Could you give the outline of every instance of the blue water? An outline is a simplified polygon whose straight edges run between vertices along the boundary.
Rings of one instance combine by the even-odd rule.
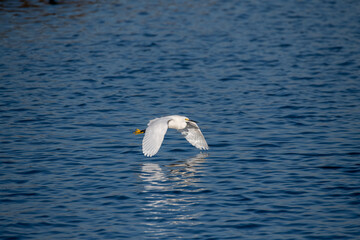
[[[360,228],[360,2],[348,0],[290,1],[281,0],[269,1],[61,1],[56,5],[33,1],[0,1],[0,158],[0,239],[338,239],[359,239]],[[151,158],[144,157],[141,151],[142,136],[131,134],[137,128],[143,129],[152,118],[179,113],[197,121],[210,147],[210,151],[200,152],[174,130],[169,130],[158,154]]]

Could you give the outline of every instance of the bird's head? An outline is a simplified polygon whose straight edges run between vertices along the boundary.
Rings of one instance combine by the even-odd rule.
[[[186,117],[185,120],[187,122],[192,122],[196,123],[196,121],[192,120],[190,120],[190,119]]]

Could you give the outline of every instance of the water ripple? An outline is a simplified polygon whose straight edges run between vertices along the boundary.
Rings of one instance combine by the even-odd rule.
[[[359,136],[360,67],[359,40],[359,4],[354,1],[219,1],[184,1],[171,3],[148,1],[99,2],[94,0],[86,1],[44,1],[29,0],[25,1],[1,1],[0,51],[2,58],[0,65],[0,184],[1,190],[0,221],[0,239],[356,239],[360,234],[357,222],[360,191]],[[184,114],[198,122],[210,146],[210,151],[201,153],[173,130],[168,131],[159,153],[152,158],[143,157],[141,146],[142,137],[131,134],[137,128],[144,129],[149,119],[170,114]]]

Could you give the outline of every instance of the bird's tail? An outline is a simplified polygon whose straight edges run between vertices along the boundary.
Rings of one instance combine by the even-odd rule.
[[[136,134],[141,134],[145,133],[145,130],[136,129],[133,133],[134,134],[138,135]]]

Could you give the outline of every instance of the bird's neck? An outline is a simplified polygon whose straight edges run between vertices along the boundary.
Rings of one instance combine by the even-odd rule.
[[[168,123],[168,127],[170,128],[180,130],[178,129],[183,129],[187,126],[186,122],[173,120],[170,120]]]

